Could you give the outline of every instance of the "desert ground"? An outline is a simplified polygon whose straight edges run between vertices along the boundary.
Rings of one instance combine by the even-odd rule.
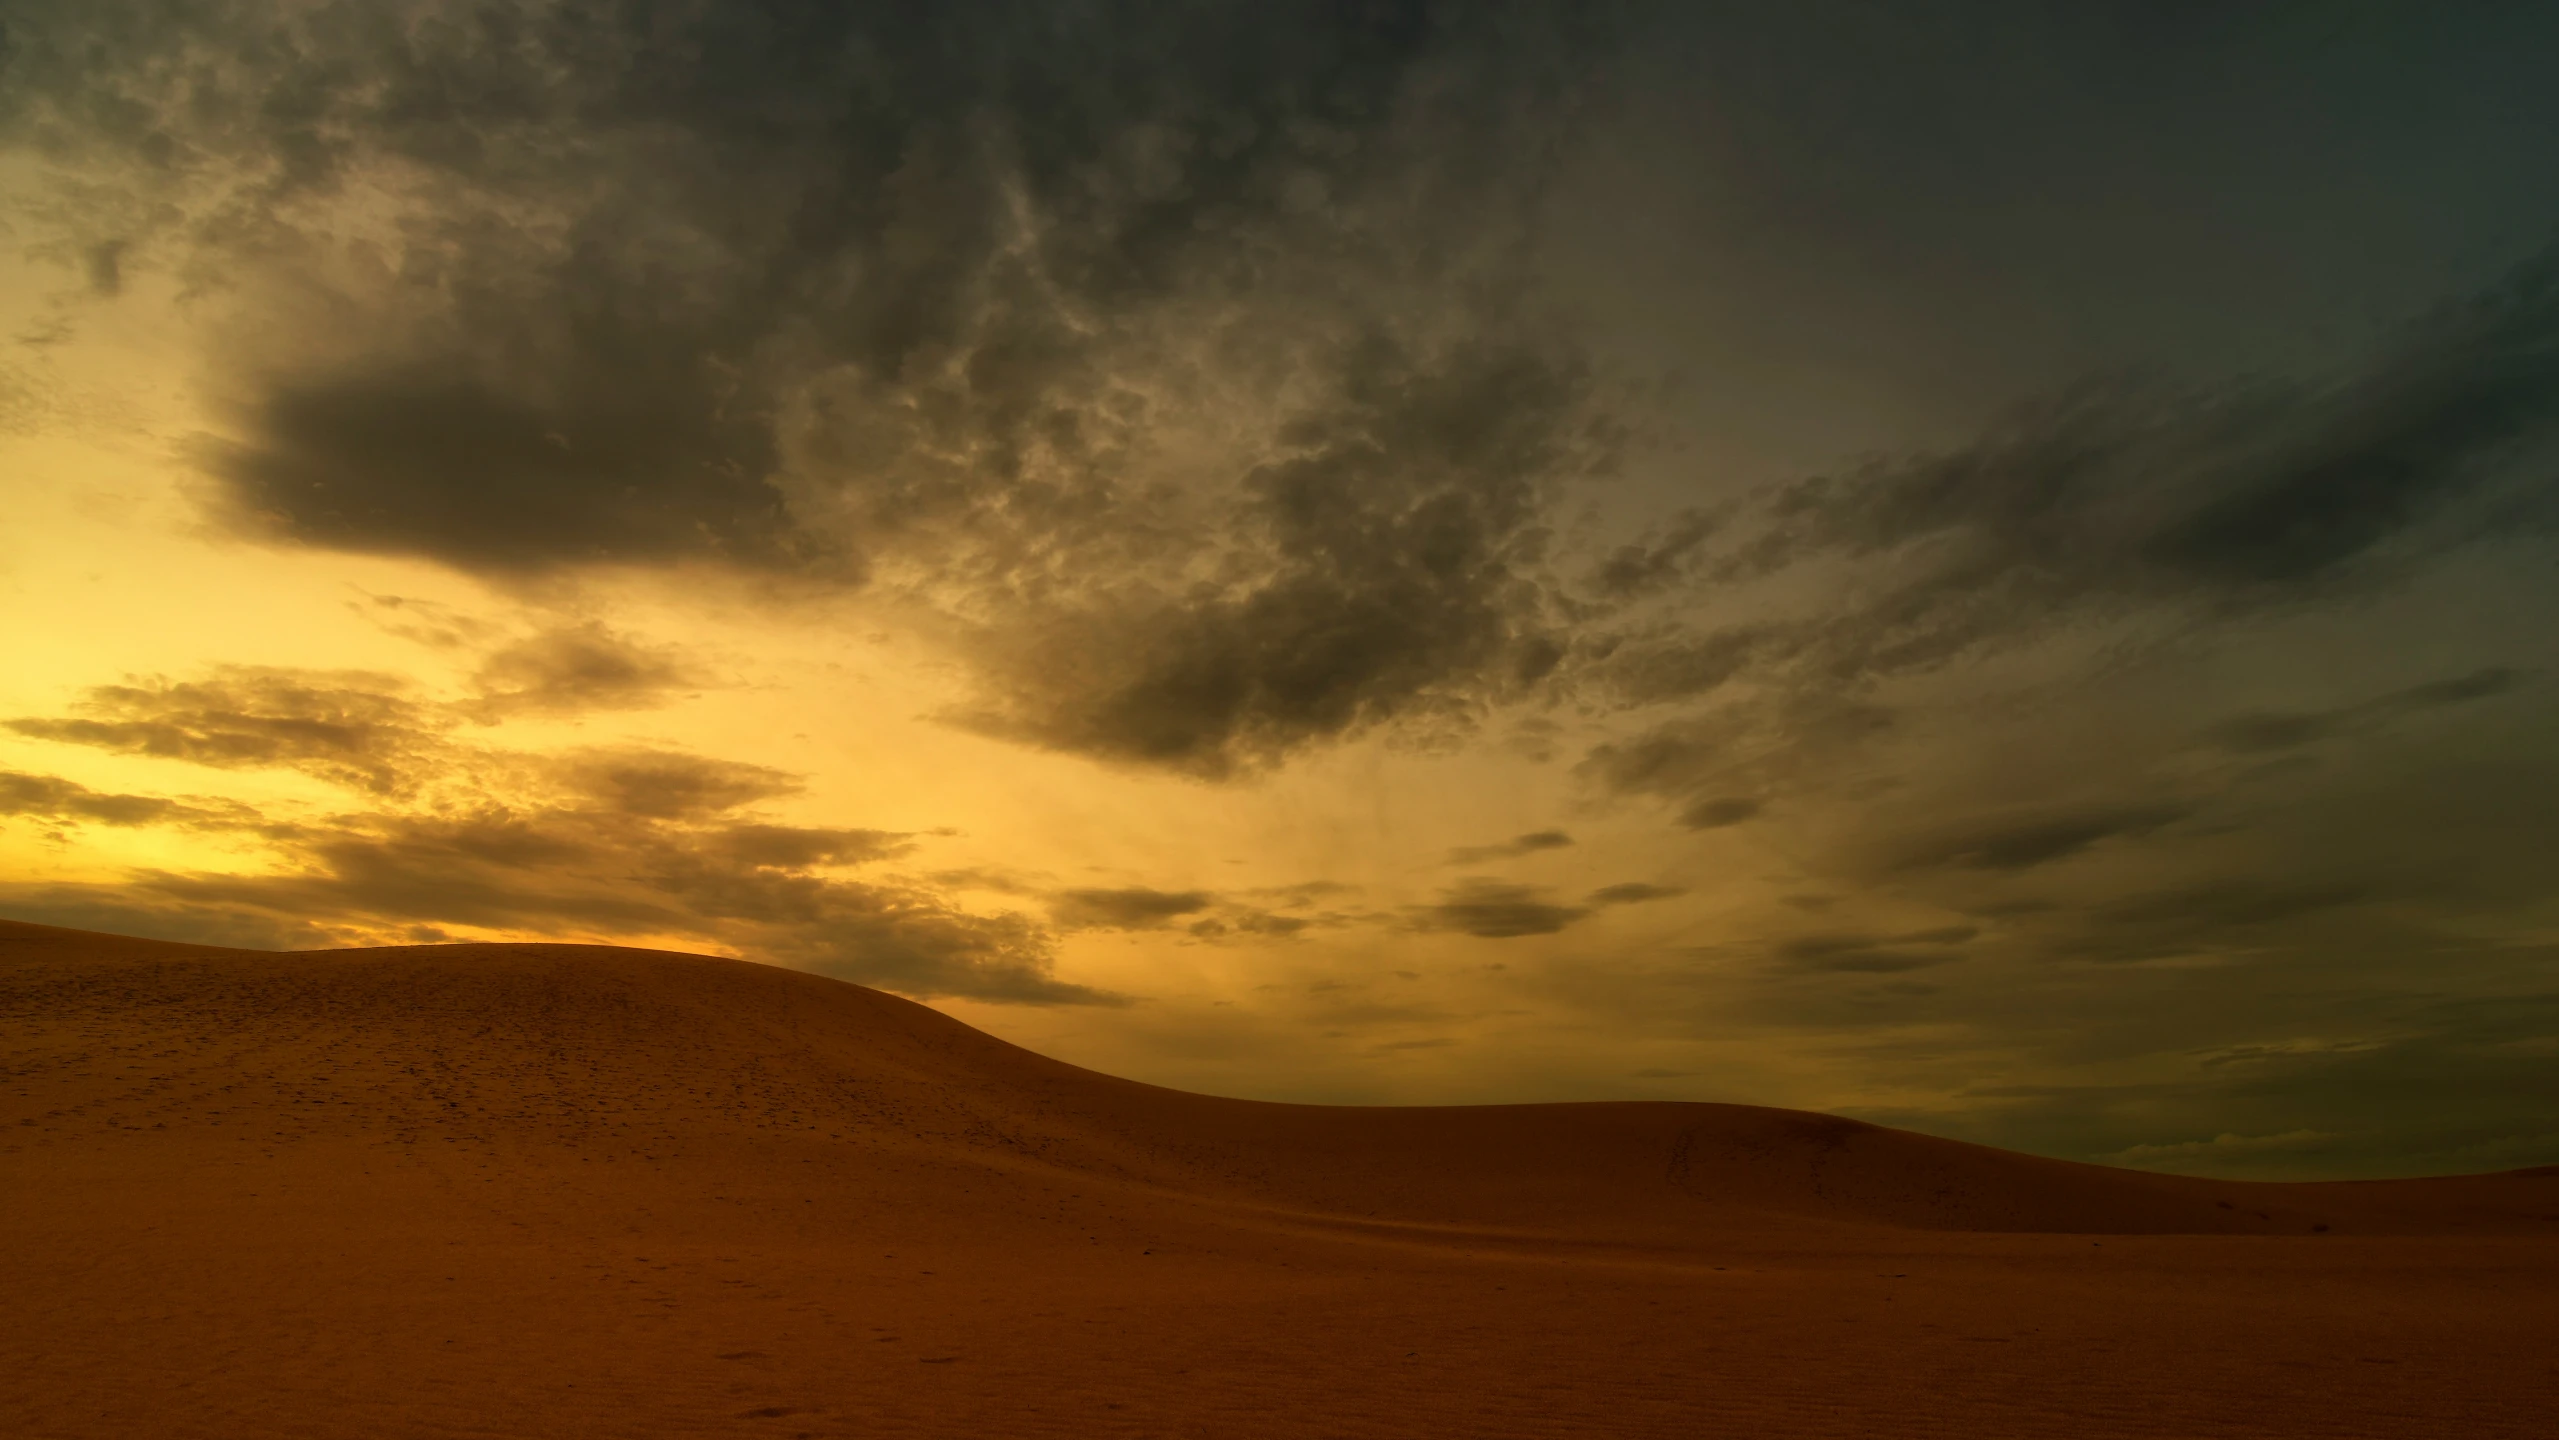
[[[2559,1168],[2435,1180],[2278,1185],[2177,1178],[2038,1159],[1796,1111],[1668,1102],[1397,1109],[1295,1106],[1186,1095],[1055,1063],[879,991],[745,961],[573,945],[465,945],[277,954],[0,925],[0,1434],[22,1437],[863,1436],[2551,1436],[2559,1409]]]

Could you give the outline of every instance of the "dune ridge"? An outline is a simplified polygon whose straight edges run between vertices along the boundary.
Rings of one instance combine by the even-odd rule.
[[[1093,1073],[1019,1049],[905,999],[739,960],[577,945],[459,945],[275,955],[0,923],[0,1144],[13,1275],[0,1425],[13,1434],[1696,1434],[1927,1434],[2392,1434],[2394,1422],[2517,1434],[2559,1390],[2559,1168],[2435,1180],[2273,1185],[2181,1178],[2040,1159],[1796,1111],[1658,1102],[1425,1108],[1295,1106],[1191,1095]]]

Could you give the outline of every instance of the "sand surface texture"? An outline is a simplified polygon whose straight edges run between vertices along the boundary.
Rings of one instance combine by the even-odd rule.
[[[22,1437],[563,1436],[2553,1436],[2559,1426],[2559,1170],[2441,1180],[2281,1187],[2179,1179],[2041,1160],[1791,1111],[1641,1103],[1423,1109],[1284,1106],[1195,1096],[1114,1079],[1028,1054],[913,1003],[835,981],[742,962],[590,946],[458,946],[277,955],[0,926],[0,1434]]]

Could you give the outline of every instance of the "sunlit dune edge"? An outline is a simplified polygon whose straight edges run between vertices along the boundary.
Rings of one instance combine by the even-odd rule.
[[[751,962],[587,945],[456,945],[280,954],[183,945],[0,922],[0,1130],[10,1302],[0,1309],[0,1429],[14,1435],[896,1435],[1987,1434],[2160,1435],[2537,1434],[2559,1382],[2559,1168],[2413,1181],[2242,1184],[2071,1164],[1784,1109],[1656,1102],[1409,1108],[1287,1105],[1194,1095],[1105,1076],[1033,1054],[881,991]]]

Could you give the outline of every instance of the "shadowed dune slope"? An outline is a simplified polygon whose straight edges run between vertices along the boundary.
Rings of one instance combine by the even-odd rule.
[[[646,1140],[669,1155],[720,1163],[739,1145],[774,1140],[1003,1171],[1026,1183],[1124,1185],[1190,1204],[1427,1233],[1476,1229],[1665,1242],[1711,1227],[1854,1223],[1949,1230],[2084,1233],[2462,1232],[2548,1229],[2559,1206],[2559,1170],[2410,1182],[2309,1185],[2212,1182],[2040,1159],[1808,1113],[1732,1105],[1647,1102],[1416,1108],[1282,1105],[1184,1094],[1090,1072],[1019,1049],[912,1002],[846,983],[747,962],[622,948],[560,945],[456,945],[275,955],[133,940],[10,923],[0,926],[0,1016],[15,1037],[0,1123],[51,1137],[105,1131],[136,1139],[226,1128],[291,1143],[324,1139],[572,1147]]]

